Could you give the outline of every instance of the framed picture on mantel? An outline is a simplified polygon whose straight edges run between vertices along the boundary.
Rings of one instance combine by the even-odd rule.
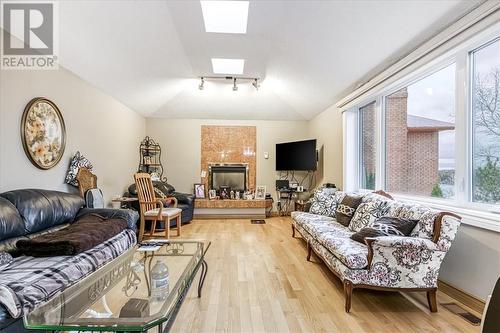
[[[266,186],[257,186],[255,194],[255,199],[262,200],[264,200],[266,195]]]
[[[194,190],[195,198],[201,199],[205,199],[206,198],[205,191],[205,185],[201,183],[196,183],[198,184],[194,184]]]

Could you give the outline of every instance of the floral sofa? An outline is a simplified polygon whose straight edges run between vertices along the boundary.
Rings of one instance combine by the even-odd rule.
[[[326,188],[322,188],[316,191],[311,201],[309,212],[292,212],[292,234],[294,238],[297,231],[307,243],[308,252],[307,261],[313,251],[323,260],[332,272],[340,278],[344,285],[345,303],[345,311],[350,312],[352,292],[354,288],[365,288],[383,290],[425,291],[431,312],[437,312],[436,292],[439,270],[442,262],[451,245],[460,224],[460,217],[451,213],[436,211],[423,206],[395,201],[388,194],[381,195],[374,193],[365,194],[355,211],[347,228],[335,220],[336,208],[347,193]],[[409,236],[384,236],[372,238],[365,238],[365,245],[350,238],[352,234],[371,224],[379,218],[387,217],[419,220]]]

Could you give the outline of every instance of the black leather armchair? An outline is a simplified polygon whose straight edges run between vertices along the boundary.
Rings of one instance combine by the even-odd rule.
[[[186,224],[191,222],[193,218],[195,197],[194,194],[188,194],[184,193],[176,192],[174,187],[168,183],[157,181],[153,181],[153,185],[157,194],[157,198],[162,196],[169,197],[174,197],[177,199],[178,203],[177,207],[182,209],[182,216],[181,223]],[[136,184],[131,184],[128,189],[128,193],[125,193],[125,196],[132,197],[137,197]],[[139,206],[138,202],[132,202],[131,206],[139,212]],[[176,226],[176,221],[171,221],[171,227]]]

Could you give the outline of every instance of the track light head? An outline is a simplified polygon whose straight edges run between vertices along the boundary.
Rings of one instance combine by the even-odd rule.
[[[204,88],[204,82],[205,82],[203,77],[201,77],[201,82],[199,86],[198,85],[199,90],[203,90]]]
[[[238,86],[236,84],[236,78],[234,78],[233,81],[233,89],[232,87],[233,91],[238,91]]]
[[[258,92],[260,85],[260,83],[259,85],[258,80],[259,79],[255,78],[253,83],[252,84]]]

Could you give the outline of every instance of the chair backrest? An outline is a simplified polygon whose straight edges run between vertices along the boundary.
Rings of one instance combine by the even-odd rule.
[[[89,189],[93,189],[97,188],[97,176],[92,173],[89,169],[85,168],[79,168],[76,178],[78,182],[80,195],[83,198],[85,198],[85,194]]]
[[[134,176],[135,181],[137,190],[137,194],[141,210],[143,213],[152,209],[156,208],[156,205],[152,202],[156,202],[156,198],[154,189],[150,174],[146,173],[136,173]]]

